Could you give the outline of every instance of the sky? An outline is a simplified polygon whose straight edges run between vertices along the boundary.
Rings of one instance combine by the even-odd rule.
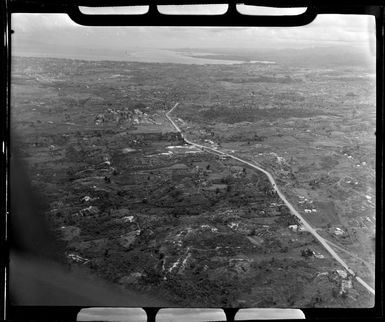
[[[282,28],[276,27],[251,28],[247,27],[237,28],[231,27],[218,28],[206,27],[202,28],[170,27],[88,27],[77,25],[66,14],[13,14],[12,19],[14,53],[43,52],[47,54],[63,50],[64,47],[71,52],[82,51],[92,48],[93,53],[102,55],[109,51],[128,51],[140,48],[160,49],[191,48],[205,49],[210,48],[218,49],[225,48],[251,49],[260,48],[274,49],[293,48],[305,48],[323,46],[343,46],[347,48],[363,48],[374,55],[375,43],[375,31],[374,17],[370,16],[343,15],[320,15],[311,24],[301,27]],[[222,7],[210,8],[205,7],[205,12],[214,13],[222,13],[227,9]],[[255,14],[256,9],[245,8],[238,8],[242,13]],[[175,8],[169,7],[158,9],[163,13],[175,13]],[[292,8],[290,14],[299,14],[304,9]],[[116,8],[104,9],[106,13],[118,13]],[[257,13],[266,14],[267,9],[261,8]],[[191,7],[184,8],[186,13],[193,13]],[[136,13],[143,13],[143,8],[135,8]],[[84,7],[82,11],[90,14],[90,10],[86,11]],[[271,9],[275,15],[276,9]]]

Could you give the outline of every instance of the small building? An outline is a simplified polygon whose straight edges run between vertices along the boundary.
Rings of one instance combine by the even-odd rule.
[[[345,279],[348,276],[346,271],[344,270],[337,269],[336,271],[337,273],[340,277]]]
[[[334,231],[334,233],[335,235],[340,236],[344,234],[345,233],[344,230],[343,230],[338,227],[336,227]]]

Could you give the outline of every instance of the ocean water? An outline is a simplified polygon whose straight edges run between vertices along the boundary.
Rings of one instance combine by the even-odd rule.
[[[184,53],[176,50],[156,49],[141,49],[126,51],[122,53],[113,52],[109,53],[105,53],[102,55],[76,51],[68,49],[56,52],[33,51],[14,50],[12,54],[16,56],[35,57],[46,57],[71,59],[90,60],[103,61],[101,60],[122,61],[134,62],[157,63],[195,64],[199,65],[214,64],[228,65],[248,63],[260,63],[264,64],[269,63],[275,63],[255,60],[251,62],[238,60],[211,59],[188,56],[194,54],[207,55],[207,53],[198,52],[190,53]]]

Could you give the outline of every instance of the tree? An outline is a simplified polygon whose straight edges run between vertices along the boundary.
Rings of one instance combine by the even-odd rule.
[[[301,256],[304,256],[302,257],[307,258],[313,255],[313,251],[309,248],[308,248],[304,250],[301,250]]]

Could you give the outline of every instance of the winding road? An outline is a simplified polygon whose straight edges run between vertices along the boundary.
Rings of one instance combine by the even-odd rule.
[[[310,232],[324,247],[336,261],[340,263],[347,271],[355,277],[357,281],[371,293],[374,295],[376,291],[371,287],[353,272],[349,267],[329,245],[325,239],[318,234],[316,230],[311,227],[310,225],[293,206],[279,189],[274,179],[270,173],[264,169],[254,164],[235,156],[219,150],[199,144],[193,142],[187,139],[184,134],[178,126],[172,119],[170,115],[179,104],[177,103],[165,114],[167,118],[171,123],[176,130],[180,133],[185,142],[191,145],[201,149],[208,152],[225,156],[231,158],[249,166],[264,173],[268,178],[274,189],[281,199],[286,205],[290,209],[291,213],[297,217],[302,223],[306,230]]]

